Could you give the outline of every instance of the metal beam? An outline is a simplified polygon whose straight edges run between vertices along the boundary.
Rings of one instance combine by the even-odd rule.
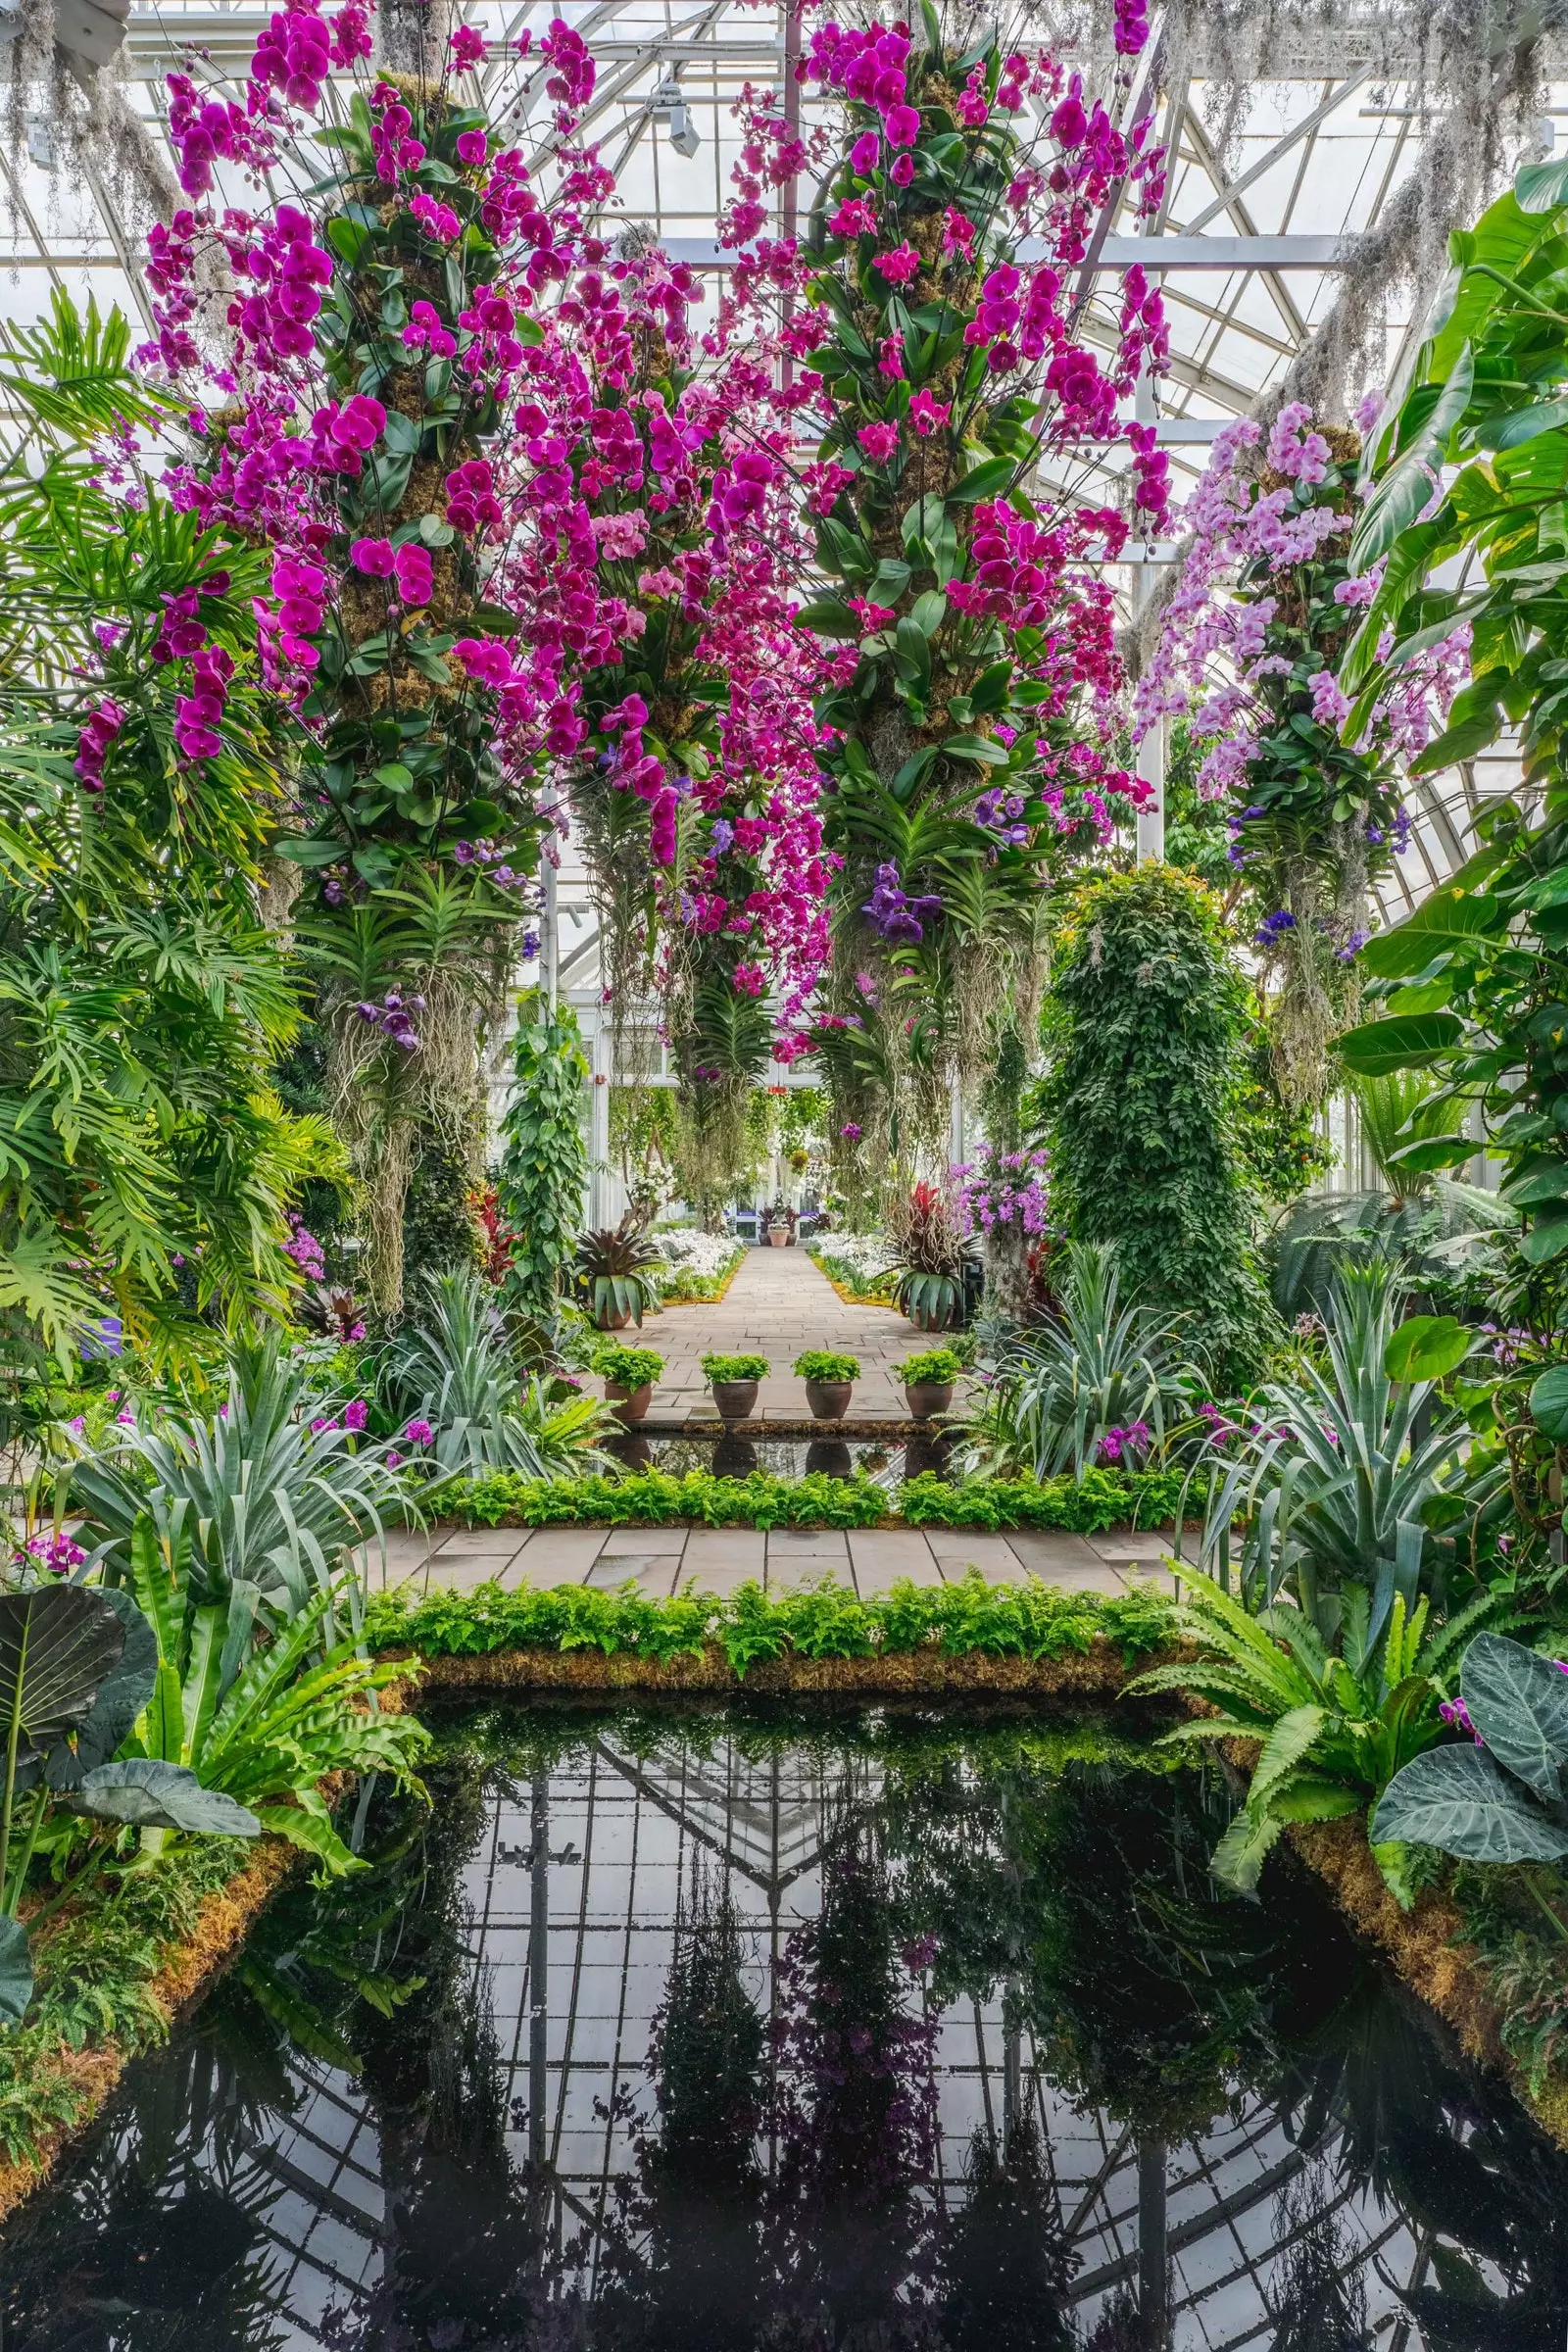
[[[1166,275],[1188,271],[1228,274],[1294,270],[1315,272],[1334,271],[1346,266],[1346,239],[1331,235],[1242,235],[1202,236],[1108,235],[1091,267],[1100,271],[1120,271],[1136,264]],[[706,238],[672,238],[662,241],[669,258],[700,268],[726,270],[734,266],[734,254]],[[1026,238],[1019,241],[1016,257],[1023,264],[1050,258],[1045,240]]]
[[[1228,182],[1212,202],[1185,225],[1185,234],[1196,234],[1230,208],[1235,199],[1250,188],[1301,140],[1309,137],[1351,94],[1371,78],[1373,69],[1370,64],[1342,83],[1240,176]]]

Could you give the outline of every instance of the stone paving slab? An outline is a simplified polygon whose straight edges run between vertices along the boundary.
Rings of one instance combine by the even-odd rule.
[[[849,1544],[857,1591],[863,1601],[889,1591],[896,1583],[907,1581],[918,1587],[935,1587],[943,1582],[942,1571],[921,1532],[915,1530],[856,1530],[850,1534]]]

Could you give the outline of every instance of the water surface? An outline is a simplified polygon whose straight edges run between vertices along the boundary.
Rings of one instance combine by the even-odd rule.
[[[533,1710],[447,1717],[428,1814],[373,1800],[363,1825],[370,1868],[343,1888],[294,1888],[269,1916],[244,1961],[169,2050],[139,2066],[64,2183],[0,2240],[4,2352],[1128,2352],[1151,2345],[1308,2352],[1561,2352],[1568,2335],[1568,2168],[1500,2086],[1467,2067],[1441,2027],[1359,1952],[1313,1883],[1272,1864],[1258,1904],[1224,1898],[1203,1866],[1234,1801],[1222,1777],[1173,1766],[1126,1726],[874,1714],[813,1727],[782,1716]]]

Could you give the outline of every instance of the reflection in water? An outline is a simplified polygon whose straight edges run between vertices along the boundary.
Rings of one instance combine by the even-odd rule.
[[[434,1811],[372,1811],[368,1869],[343,1888],[291,1891],[195,2026],[136,2073],[68,2182],[19,2219],[0,2247],[5,2352],[1561,2352],[1568,2327],[1568,2168],[1501,2089],[1465,2066],[1430,2018],[1369,1967],[1312,1887],[1279,1867],[1255,1905],[1223,1898],[1203,1867],[1229,1809],[1224,1785],[1107,1736],[874,1717],[809,1733],[733,1718],[511,1714],[453,1721],[433,1776]]]
[[[849,1445],[842,1440],[821,1439],[811,1441],[808,1446],[805,1466],[806,1474],[819,1474],[848,1480],[853,1474],[854,1465]]]

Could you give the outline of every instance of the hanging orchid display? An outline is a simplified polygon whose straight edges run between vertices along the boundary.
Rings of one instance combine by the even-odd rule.
[[[1029,1005],[1038,964],[1041,883],[1066,859],[1107,842],[1148,792],[1114,758],[1120,715],[1110,588],[1099,569],[1127,540],[1129,515],[1047,486],[1071,461],[1123,449],[1134,515],[1152,530],[1165,510],[1165,462],[1151,427],[1122,421],[1117,403],[1165,351],[1160,298],[1137,270],[1126,272],[1113,354],[1103,367],[1087,343],[1080,272],[1097,220],[1129,187],[1141,211],[1158,206],[1164,171],[1145,119],[1123,129],[1052,61],[1006,50],[994,25],[953,55],[929,4],[917,26],[815,26],[800,74],[844,110],[844,143],[796,262],[800,302],[780,336],[806,389],[800,422],[818,438],[802,483],[827,586],[798,617],[839,660],[817,703],[827,845],[837,854],[831,1062],[861,1071],[840,1108],[909,1147],[943,1128],[951,1080],[973,1081],[990,1057],[997,1021]],[[1142,20],[1125,10],[1116,36],[1123,57],[1143,45]],[[1027,98],[1049,101],[1035,144],[1019,130]],[[1040,241],[1043,259],[1019,260],[1024,238]]]
[[[1202,748],[1199,792],[1230,803],[1231,862],[1260,905],[1254,944],[1262,954],[1273,1062],[1281,1092],[1292,1106],[1321,1102],[1328,1089],[1332,1040],[1356,1015],[1358,951],[1368,934],[1370,887],[1407,845],[1410,821],[1401,797],[1406,766],[1437,733],[1466,667],[1468,633],[1461,628],[1422,653],[1389,681],[1352,743],[1341,740],[1349,708],[1335,673],[1382,573],[1352,574],[1349,558],[1360,444],[1354,432],[1315,423],[1302,403],[1283,408],[1266,441],[1250,418],[1224,427],[1184,517],[1192,542],[1153,658],[1136,693],[1138,731],[1188,711]]]

